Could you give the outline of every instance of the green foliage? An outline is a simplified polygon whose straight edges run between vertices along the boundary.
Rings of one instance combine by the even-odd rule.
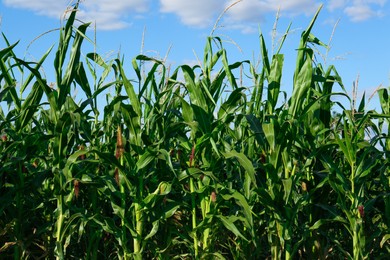
[[[327,258],[368,259],[384,259],[390,257],[390,144],[389,131],[390,105],[388,88],[377,91],[382,111],[366,111],[363,97],[356,111],[334,66],[323,68],[321,64],[313,62],[315,56],[311,44],[327,47],[311,33],[319,11],[302,35],[298,48],[292,95],[283,102],[280,97],[284,54],[278,52],[269,56],[263,35],[260,39],[263,66],[259,72],[248,60],[231,64],[219,37],[207,37],[203,62],[200,66],[180,65],[171,76],[163,61],[140,55],[131,60],[132,71],[125,70],[126,61],[118,59],[106,61],[97,53],[90,53],[82,58],[81,51],[88,24],[75,27],[77,4],[61,31],[54,62],[57,83],[52,89],[39,72],[52,48],[36,63],[17,58],[13,50],[18,43],[10,44],[4,35],[6,47],[0,50],[0,258],[117,259],[193,259],[323,259]],[[252,88],[241,84],[236,75],[238,69],[245,70],[253,82]],[[338,105],[330,98],[341,94],[351,105],[350,110]],[[73,89],[86,97],[78,103],[74,98]],[[100,103],[104,94],[107,98],[106,106]],[[339,93],[333,90],[338,85],[343,90]],[[17,78],[21,74],[28,73],[27,77]],[[107,89],[115,89],[109,95]]]

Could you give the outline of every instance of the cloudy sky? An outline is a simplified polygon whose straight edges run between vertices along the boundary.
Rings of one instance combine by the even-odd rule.
[[[194,1],[172,0],[82,0],[77,19],[86,22],[92,22],[89,36],[97,39],[97,52],[108,57],[121,53],[130,61],[133,57],[141,52],[150,56],[161,58],[167,57],[167,61],[174,66],[186,63],[196,63],[196,56],[202,57],[205,38],[215,29],[213,34],[222,37],[231,61],[244,60],[256,60],[259,53],[259,29],[265,35],[270,53],[272,46],[285,31],[289,23],[292,23],[290,34],[282,50],[285,55],[284,88],[288,93],[291,88],[290,84],[295,63],[296,50],[302,30],[306,28],[316,10],[323,3],[323,7],[313,32],[321,40],[327,44],[331,39],[331,50],[319,49],[318,61],[327,65],[334,64],[342,77],[347,89],[352,89],[353,81],[359,78],[359,93],[366,91],[368,96],[380,85],[388,88],[390,81],[390,32],[390,5],[387,0],[331,0],[327,1],[305,0],[244,0],[240,1],[228,0],[200,0]],[[67,9],[75,1],[67,0],[0,0],[0,29],[12,43],[20,40],[17,51],[23,56],[38,59],[58,38],[58,31],[52,30],[60,27]],[[276,34],[272,34],[275,18],[279,10],[279,15]],[[226,11],[214,29],[214,25],[223,11]],[[0,41],[0,49],[5,47],[4,41]],[[92,44],[86,43],[92,48]]]

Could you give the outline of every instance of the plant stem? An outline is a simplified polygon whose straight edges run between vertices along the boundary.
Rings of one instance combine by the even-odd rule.
[[[286,260],[290,260],[291,258],[291,242],[287,242],[286,244],[285,257]]]
[[[127,237],[126,232],[125,219],[124,219],[126,214],[124,212],[124,215],[122,219],[121,218],[122,236],[122,241],[124,248],[124,253],[126,256],[127,252],[127,248],[126,245]],[[126,209],[126,202],[125,189],[124,185],[119,182],[120,184],[121,202],[121,207],[122,209]],[[121,162],[123,161],[121,157]]]
[[[203,220],[205,220],[207,215],[210,211],[210,200],[209,196],[205,196],[204,194],[200,194],[201,200],[200,207],[201,205],[202,216]],[[202,247],[204,250],[207,249],[208,245],[208,239],[210,231],[210,228],[206,228],[203,232],[203,242]],[[198,183],[198,189],[202,189],[203,187],[203,185],[202,180],[199,180]]]
[[[193,236],[195,255],[195,259],[198,255],[198,241],[195,229],[197,225],[196,220],[196,209],[195,194],[195,190],[193,178],[190,178],[190,189],[191,193],[192,211],[192,222]]]
[[[14,259],[20,259],[22,250],[21,246],[21,240],[23,236],[22,231],[22,225],[23,211],[22,213],[23,208],[21,196],[21,192],[17,192],[16,197],[16,204],[18,213],[17,222],[15,226],[15,230],[17,242],[18,242],[14,252]],[[19,164],[18,171],[20,182],[18,186],[18,190],[22,191],[24,187],[24,178],[21,164]]]
[[[57,209],[58,213],[57,222],[56,244],[57,250],[57,254],[58,254],[56,258],[59,259],[64,259],[62,244],[61,234],[62,232],[62,228],[64,220],[63,207],[63,197],[61,193],[57,201]]]
[[[192,216],[192,220],[193,238],[194,244],[195,258],[197,258],[198,254],[198,240],[195,229],[196,229],[197,225],[196,216],[196,208],[195,191],[195,187],[193,178],[191,176],[190,181],[191,203],[192,208],[191,212]],[[195,154],[195,143],[192,148],[190,157],[189,158],[189,165],[190,169],[193,165],[193,162]]]
[[[136,202],[134,206],[136,222],[136,231],[137,237],[133,239],[134,247],[134,258],[137,259],[141,260],[142,258],[141,249],[142,247],[141,242],[142,244],[142,239],[143,223],[142,208],[139,202]],[[139,201],[142,199],[143,181],[143,180],[142,176],[139,176],[138,196],[137,200]]]
[[[352,213],[353,219],[351,224],[350,222],[351,229],[353,233],[353,259],[360,259],[362,256],[363,248],[361,248],[361,240],[364,239],[360,236],[362,235],[360,231],[361,227],[361,219],[359,219],[358,213],[356,213],[359,202],[358,194],[355,194],[355,165],[356,164],[352,163],[351,168],[351,192],[353,197],[352,202]]]
[[[278,221],[277,220],[273,220],[274,222],[274,227],[272,227],[272,233],[270,234],[271,238],[271,259],[275,260],[278,259],[278,260],[282,258],[281,257],[282,250],[279,235],[279,230],[281,227]]]
[[[143,224],[142,221],[142,217],[141,208],[139,203],[137,203],[135,204],[136,222],[136,230],[137,236],[134,240],[134,254],[135,259],[142,259],[142,257],[140,253],[141,251],[141,244],[142,228]]]
[[[354,228],[353,226],[353,259],[359,259],[360,252],[359,247],[359,243],[358,230],[357,232],[358,227],[357,222]]]

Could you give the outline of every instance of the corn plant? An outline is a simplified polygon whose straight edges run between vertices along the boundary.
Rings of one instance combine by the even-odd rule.
[[[14,51],[19,42],[12,43],[3,35],[4,46],[0,50],[0,258],[115,259],[260,259],[317,259],[336,258],[359,259],[386,259],[390,256],[389,109],[389,89],[382,88],[377,92],[381,111],[367,110],[364,95],[356,109],[356,100],[350,98],[339,74],[334,66],[325,67],[318,61],[312,47],[329,48],[313,34],[320,8],[303,32],[296,52],[297,57],[291,97],[282,89],[284,60],[283,43],[289,32],[288,27],[275,53],[269,53],[264,35],[259,34],[261,59],[260,67],[247,60],[230,63],[221,37],[211,36],[206,39],[202,62],[197,66],[181,65],[172,70],[161,60],[141,54],[129,61],[123,56],[105,59],[96,52],[83,54],[83,44],[88,38],[88,23],[76,25],[78,1],[60,31],[54,58],[55,83],[49,84],[42,74],[54,45],[36,63],[22,59]],[[341,97],[344,101],[333,101],[334,96]]]

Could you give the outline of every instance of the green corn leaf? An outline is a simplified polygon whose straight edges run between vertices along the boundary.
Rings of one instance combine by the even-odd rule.
[[[282,180],[284,191],[284,195],[283,199],[284,199],[286,205],[290,202],[290,198],[292,191],[292,179],[290,178],[286,179],[284,179]]]
[[[5,86],[3,90],[0,93],[0,100],[3,101],[7,101],[8,106],[10,107],[11,105],[11,103],[15,105],[16,110],[20,110],[21,102],[17,94],[15,86]]]
[[[241,153],[239,153],[233,150],[233,151],[222,153],[225,158],[228,159],[233,157],[237,159],[240,163],[240,165],[244,168],[250,179],[254,187],[258,187],[257,186],[255,175],[255,170],[251,161],[247,158],[245,154]]]
[[[165,209],[164,216],[165,219],[167,219],[173,216],[176,212],[181,206],[180,204],[176,203],[169,203]]]
[[[183,118],[186,123],[192,123],[194,119],[193,111],[191,107],[185,99],[180,96],[177,97],[181,100],[182,110],[182,114]]]
[[[115,237],[115,238],[119,239],[121,231],[115,224],[114,219],[110,217],[103,217],[103,215],[97,214],[93,216],[92,215],[91,220],[92,220],[100,226],[104,231],[114,235]]]
[[[267,113],[272,114],[277,104],[280,91],[280,87],[282,74],[284,58],[285,57],[281,54],[276,54],[278,55],[274,55],[272,61],[268,78],[268,90],[267,94],[268,98],[268,108]]]
[[[58,84],[60,84],[62,79],[62,75],[63,71],[62,70],[65,60],[65,59],[72,36],[73,29],[73,25],[76,17],[76,13],[78,8],[79,2],[77,2],[74,7],[70,12],[70,14],[66,23],[64,27],[60,29],[60,34],[59,45],[55,56],[54,65],[56,73],[57,83]]]
[[[132,61],[132,65],[135,72],[137,76],[137,78],[141,85],[142,77],[141,72],[139,66],[137,62],[139,60],[136,58],[135,57]],[[144,61],[144,59],[141,59],[145,56],[142,55],[142,58],[141,57],[140,62]],[[138,58],[140,56],[139,54]]]
[[[3,252],[5,252],[10,248],[14,247],[17,243],[18,242],[5,242],[4,244],[0,249],[0,253]]]
[[[294,83],[293,92],[291,97],[289,101],[289,113],[293,118],[300,114],[300,109],[302,109],[302,104],[304,103],[307,93],[310,89],[312,82],[312,75],[313,71],[312,62],[313,50],[301,50],[304,51],[308,57],[302,63],[302,67],[298,70],[294,76]]]
[[[172,172],[175,172],[172,162],[171,157],[168,151],[164,149],[160,149],[158,152],[158,158],[162,160],[166,160],[165,161],[169,167]]]
[[[78,158],[83,155],[87,155],[89,152],[88,150],[84,149],[85,150],[82,149],[75,151],[73,154],[68,157],[67,162],[67,167],[68,167],[73,164],[77,163]],[[81,162],[80,160],[79,162]]]
[[[222,50],[222,61],[225,71],[227,77],[230,83],[233,90],[237,89],[237,87],[238,87],[234,76],[232,72],[232,69],[241,66],[242,63],[237,63],[229,66],[226,50]]]
[[[252,114],[250,114],[245,116],[250,126],[250,129],[256,134],[263,134],[263,129],[262,129],[260,120]]]
[[[89,84],[87,76],[82,62],[78,63],[75,69],[76,70],[75,79],[76,81],[80,86],[84,92],[86,94],[87,98],[91,98],[92,96],[91,88]]]
[[[39,84],[49,99],[49,101],[50,103],[52,98],[54,102],[55,101],[57,100],[57,97],[52,95],[55,95],[56,92],[51,89],[47,84],[47,83],[46,79],[42,78],[42,77],[38,69],[34,68],[32,68],[29,64],[29,63],[17,58],[15,58],[15,60],[29,70],[33,75]],[[52,109],[55,111],[57,111],[57,109]],[[57,106],[53,106],[53,108],[55,107]]]
[[[384,245],[387,241],[388,240],[390,239],[390,234],[386,234],[386,236],[385,234],[381,240],[380,245],[381,248],[383,248]]]
[[[216,215],[217,218],[219,218],[225,227],[232,232],[237,236],[245,240],[246,241],[248,241],[241,233],[237,228],[235,224],[234,225],[235,217],[233,216],[227,217],[220,215]]]
[[[229,96],[227,100],[221,106],[218,112],[218,118],[222,120],[226,119],[226,117],[232,114],[238,110],[240,101],[242,101],[242,100],[244,96],[243,92],[244,88],[236,88]]]
[[[73,225],[74,227],[74,222],[80,220],[78,219],[82,219],[86,220],[83,215],[84,214],[78,213],[74,213],[67,221],[67,222],[62,231],[61,238],[61,240],[62,242],[67,234],[68,236],[67,232]]]
[[[202,91],[203,88],[196,84],[194,71],[188,65],[184,65],[180,67],[183,72],[185,81],[185,85],[189,92],[191,103],[198,106],[204,110],[204,111],[208,111],[208,104],[206,101],[206,97],[205,97],[203,92]]]
[[[320,46],[325,47],[327,48],[328,46],[316,37],[311,33],[310,32],[307,38],[307,41],[313,43],[314,43]]]
[[[316,12],[311,21],[308,27],[303,31],[298,49],[298,54],[296,66],[294,75],[298,75],[303,65],[306,61],[305,59],[305,55],[306,55],[304,50],[306,47],[308,41],[311,34],[311,31],[318,16],[323,6],[324,5],[321,5]]]
[[[137,149],[137,153],[141,153],[142,152],[138,149],[141,149],[142,145],[142,140],[141,135],[142,135],[140,123],[140,119],[136,112],[134,110],[133,106],[122,103],[120,103],[120,110],[123,116],[123,118],[126,124],[129,129],[129,140],[132,145],[133,145],[133,149]]]
[[[213,97],[213,96],[210,92],[210,85],[209,81],[201,80],[199,86],[201,88],[201,92],[205,99],[206,100],[212,103],[209,103],[208,102],[206,111],[212,111],[215,106],[216,106],[216,102]],[[215,91],[223,87],[216,84],[212,85],[213,89],[211,90]],[[206,108],[206,106],[203,107]]]
[[[264,84],[266,76],[266,73],[264,67],[262,69],[260,73],[261,74],[257,74],[253,65],[251,65],[250,70],[252,75],[254,79],[254,84],[255,84],[253,88],[251,100],[251,105],[249,111],[248,109],[248,113],[252,113],[258,116],[260,116],[263,96]]]
[[[70,87],[75,77],[77,67],[80,59],[81,51],[81,47],[84,37],[84,35],[90,23],[86,24],[79,25],[78,31],[75,37],[70,53],[69,61],[66,68],[65,73],[62,79],[58,82],[59,94],[58,100],[60,108],[65,101],[66,97],[70,94]]]
[[[275,150],[276,148],[276,143],[275,132],[277,132],[278,131],[277,122],[275,119],[271,118],[269,122],[265,123],[262,124],[262,130],[271,149],[271,150]]]
[[[204,173],[201,169],[195,168],[191,167],[193,168],[189,168],[184,171],[181,172],[178,177],[178,180],[181,181],[189,177],[198,178]]]
[[[209,76],[212,68],[210,65],[214,65],[208,60],[212,59],[213,52],[212,47],[212,40],[219,41],[221,40],[217,37],[215,38],[211,37],[207,37],[205,46],[204,50],[203,63],[204,66],[206,71],[205,72],[206,76]]]
[[[132,63],[135,71],[138,76],[138,80],[141,82],[142,78],[138,67],[137,61],[141,62],[150,61],[154,63],[152,67],[148,72],[147,76],[144,80],[140,89],[139,96],[143,96],[144,91],[148,91],[149,94],[147,96],[151,97],[152,90],[154,91],[157,96],[158,92],[158,89],[154,88],[155,89],[151,88],[151,85],[156,87],[156,84],[152,84],[155,80],[155,76],[156,72],[159,67],[162,67],[161,73],[162,77],[161,82],[162,80],[162,84],[164,84],[165,67],[161,61],[142,55],[138,55],[133,61]]]
[[[271,70],[270,64],[268,56],[268,50],[267,50],[263,34],[261,32],[260,34],[260,43],[262,59],[263,63],[263,67],[266,77],[268,78],[270,74],[270,70]]]
[[[160,221],[158,220],[154,221],[153,220],[152,227],[152,228],[148,235],[145,236],[143,240],[147,240],[154,236],[157,233],[159,226]]]
[[[143,199],[144,207],[146,209],[147,209],[151,210],[155,208],[156,204],[156,203],[160,202],[161,204],[162,197],[167,195],[170,193],[171,189],[171,184],[166,182],[161,182],[158,187],[153,193],[149,194]],[[171,214],[173,214],[172,210],[174,210],[175,209],[171,208],[166,212],[159,212],[164,215],[163,216],[161,216],[165,218]]]
[[[156,152],[149,149],[147,149],[144,154],[141,155],[137,162],[136,166],[136,170],[137,172],[140,171],[146,167],[157,157],[157,153]]]
[[[15,82],[11,74],[9,69],[7,69],[7,67],[4,61],[5,60],[5,56],[12,52],[12,50],[19,42],[18,40],[17,42],[5,48],[0,50],[0,68],[1,74],[0,76],[4,79],[8,86],[14,86],[15,84]]]
[[[321,219],[317,221],[311,226],[310,225],[309,230],[314,230],[319,229],[322,225],[331,223],[338,222],[345,224],[349,224],[348,223],[345,219],[340,216],[336,216],[332,219]]]
[[[11,53],[13,48],[20,42],[18,40],[17,42],[13,44],[8,46],[8,47],[1,49],[0,50],[0,60],[3,60],[4,62],[5,57]],[[2,71],[5,75],[7,71],[4,66],[3,68],[2,66]],[[8,84],[12,83],[9,78],[5,78]],[[3,65],[5,66],[5,64]]]
[[[370,147],[368,147],[364,150],[364,154],[361,159],[361,160],[358,164],[356,170],[356,177],[355,175],[356,180],[358,180],[367,176],[368,175],[372,174],[376,171],[373,170],[377,165],[380,161],[380,157],[383,156],[379,153],[375,153],[375,155],[368,155],[372,152],[371,151]]]
[[[252,215],[253,215],[247,200],[244,195],[243,195],[239,192],[235,190],[230,189],[228,194],[224,194],[223,190],[221,190],[219,196],[221,196],[223,199],[228,201],[229,200],[233,198],[237,203],[237,204],[241,206],[243,210],[243,213],[247,221],[247,228],[248,226],[251,230],[253,227],[253,219]]]
[[[292,23],[290,22],[287,28],[285,33],[284,33],[282,37],[279,41],[280,43],[278,49],[277,48],[276,54],[279,54],[284,43],[286,38],[287,38],[288,34],[289,34]]]
[[[99,85],[99,88],[95,91],[92,93],[92,98],[94,99],[98,96],[105,90],[110,87],[118,83],[117,81],[113,81],[103,85]]]
[[[141,118],[142,114],[142,110],[140,102],[138,97],[134,90],[134,88],[132,84],[127,78],[123,69],[121,62],[117,59],[116,60],[117,65],[119,69],[119,70],[123,83],[126,92],[130,100],[130,103],[136,113],[139,118]]]
[[[251,130],[255,134],[255,138],[259,144],[263,144],[267,141],[264,139],[264,134],[260,120],[252,114],[249,114],[245,116],[247,121],[249,124]]]
[[[223,52],[225,51],[224,49],[220,49],[215,53],[214,53],[209,63],[210,64],[205,64],[208,68],[208,74],[209,72],[208,76],[210,79],[210,74],[211,70],[212,70],[219,60],[222,55],[223,57]],[[222,48],[222,45],[219,47]]]
[[[169,194],[171,191],[172,185],[170,183],[166,182],[160,182],[157,189],[155,190],[154,194],[162,196]]]
[[[383,114],[385,114],[390,115],[390,100],[388,90],[384,88],[382,88],[378,90],[378,94],[381,107]]]
[[[199,125],[199,127],[203,132],[205,134],[209,134],[211,131],[211,127],[212,115],[208,114],[207,110],[205,110],[200,106],[193,104],[191,104],[192,110],[196,120]]]
[[[85,56],[89,59],[93,61],[97,64],[105,69],[109,67],[101,56],[97,53],[89,53]]]
[[[9,93],[16,108],[18,110],[20,109],[21,103],[16,92],[15,85],[16,87],[16,82],[10,72],[7,68],[7,67],[4,60],[5,56],[12,52],[12,50],[18,43],[17,41],[15,44],[11,45],[4,49],[0,50],[0,73],[1,71],[0,77],[0,81],[3,77],[6,83],[6,87],[8,90],[7,92]]]
[[[53,44],[46,52],[42,57],[37,63],[35,67],[33,68],[28,68],[29,70],[33,69],[34,71],[34,73],[31,72],[26,79],[21,87],[20,91],[22,94],[25,90],[25,89],[29,84],[35,75],[36,78],[36,75],[40,75],[39,70],[41,67],[43,63],[46,59],[54,46]],[[41,78],[40,76],[39,78]],[[47,92],[46,90],[45,92]]]
[[[38,109],[41,100],[43,95],[43,91],[41,87],[40,86],[39,82],[35,82],[30,93],[27,97],[25,101],[23,102],[21,110],[20,125],[19,129],[21,132],[26,125],[31,121],[33,116]]]

